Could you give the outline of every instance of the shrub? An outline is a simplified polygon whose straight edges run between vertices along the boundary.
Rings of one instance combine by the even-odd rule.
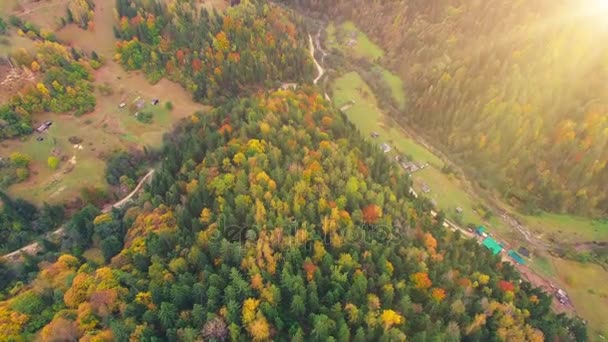
[[[23,153],[17,152],[13,152],[10,156],[11,163],[16,167],[21,168],[27,168],[31,160],[31,158],[27,155]]]
[[[84,140],[77,136],[72,136],[68,138],[68,140],[71,144],[75,145],[79,144]]]
[[[173,106],[172,102],[168,101],[165,104],[165,108],[170,111],[173,110],[174,107]]]
[[[29,170],[26,168],[17,168],[15,172],[18,179],[18,181],[22,181],[26,180],[29,176]]]
[[[57,157],[51,156],[50,156],[47,161],[48,166],[53,170],[56,170],[59,164],[59,160]]]
[[[148,124],[152,123],[153,119],[153,114],[149,112],[139,112],[136,116],[138,121]]]

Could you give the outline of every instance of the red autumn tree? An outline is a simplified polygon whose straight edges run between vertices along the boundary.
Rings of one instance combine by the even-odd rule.
[[[381,215],[381,208],[375,204],[371,204],[363,208],[363,218],[364,222],[370,224],[374,224],[377,222]]]

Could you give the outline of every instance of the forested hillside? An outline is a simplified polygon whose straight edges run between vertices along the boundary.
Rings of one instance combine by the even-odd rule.
[[[71,255],[62,255],[56,262],[46,265],[32,284],[13,291],[13,297],[0,303],[0,329],[5,337],[39,338],[43,341],[60,340],[110,341],[194,340],[316,340],[320,341],[411,340],[585,340],[585,330],[581,323],[550,312],[550,297],[522,281],[510,265],[502,263],[471,240],[445,229],[426,213],[425,202],[408,199],[409,179],[340,115],[336,114],[315,90],[307,89],[296,93],[283,91],[231,101],[207,114],[194,116],[167,138],[163,151],[164,160],[139,206],[102,215],[88,209],[75,216],[68,228],[66,247],[75,252],[100,244],[109,263],[102,266]]]
[[[605,11],[600,10],[601,1],[548,0],[532,1],[491,0],[479,1],[433,0],[341,1],[296,0],[290,1],[312,9],[330,18],[352,19],[388,52],[380,62],[399,74],[404,80],[410,107],[394,116],[405,124],[418,126],[437,143],[443,146],[483,183],[497,185],[506,197],[527,208],[541,207],[550,210],[602,215],[608,211],[608,148],[608,44],[608,23]]]
[[[265,1],[244,1],[238,6],[230,8],[222,15],[199,6],[196,2],[180,1],[166,6],[163,2],[128,0],[117,0],[117,9],[120,19],[114,34],[123,41],[118,45],[117,59],[128,69],[143,69],[151,80],[155,81],[164,76],[179,82],[191,92],[196,100],[217,103],[226,98],[247,91],[258,90],[264,86],[275,87],[282,82],[296,82],[312,79],[312,63],[307,57],[306,43],[302,35],[281,9],[269,6]]]

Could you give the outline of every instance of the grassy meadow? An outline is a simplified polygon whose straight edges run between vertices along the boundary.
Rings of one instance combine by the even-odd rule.
[[[96,29],[85,31],[74,25],[68,25],[58,30],[56,34],[60,40],[88,52],[95,51],[105,59],[105,64],[98,70],[94,71],[97,105],[94,111],[77,118],[69,114],[40,113],[33,116],[34,127],[47,120],[53,121],[51,128],[41,135],[45,140],[37,141],[37,133],[21,139],[6,140],[0,143],[0,156],[7,156],[16,151],[28,154],[32,159],[29,179],[22,183],[13,185],[8,189],[11,195],[24,198],[36,204],[64,202],[79,195],[81,188],[86,186],[107,187],[105,179],[105,157],[117,150],[141,149],[145,146],[154,147],[161,145],[163,134],[169,131],[176,122],[200,110],[208,110],[205,106],[193,102],[190,94],[179,85],[164,79],[152,86],[141,72],[127,72],[113,60],[115,42],[112,29],[114,3],[101,0],[96,0],[94,21]],[[54,18],[65,14],[66,1],[50,0],[52,1],[23,5],[27,9],[40,8],[25,15],[24,19],[30,20],[44,28],[46,23],[37,17],[44,17],[50,21]],[[33,46],[32,40],[12,34],[10,38],[11,44],[6,47],[7,51],[23,46],[28,47]],[[51,170],[47,163],[49,156],[55,156],[62,160],[56,170]],[[150,123],[141,122],[135,114],[151,113]],[[82,139],[80,146],[76,148],[69,141],[70,136]],[[139,98],[145,104],[141,110],[134,105]],[[166,102],[173,103],[173,110],[165,109]],[[154,99],[159,99],[160,103],[156,107],[150,103]],[[121,109],[118,105],[124,102],[127,106]],[[0,54],[3,48],[0,44]]]

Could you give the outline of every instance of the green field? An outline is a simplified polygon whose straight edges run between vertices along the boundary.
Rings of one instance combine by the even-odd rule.
[[[105,158],[115,150],[140,149],[145,146],[160,146],[164,133],[170,131],[174,123],[206,107],[193,102],[190,94],[179,85],[164,79],[152,86],[141,72],[127,72],[109,57],[106,62],[102,68],[93,72],[96,88],[103,84],[110,92],[95,91],[97,105],[94,111],[77,118],[67,114],[42,113],[33,115],[34,127],[47,120],[53,121],[51,128],[43,135],[44,141],[36,141],[36,134],[21,139],[7,140],[0,143],[0,156],[5,157],[16,151],[28,154],[32,159],[30,166],[30,177],[25,182],[13,185],[8,189],[11,195],[24,198],[36,204],[47,202],[57,203],[72,199],[78,196],[82,187],[89,186],[106,187],[105,174]],[[103,56],[111,57],[116,46],[112,30],[113,20],[112,6],[106,6],[105,0],[96,0],[95,20],[96,31],[84,31],[74,25],[68,25],[57,32],[58,37],[71,45],[88,51],[95,50]],[[51,0],[42,4],[31,3],[27,6],[42,6],[39,11],[28,13],[27,18],[44,17],[51,11],[53,18],[65,14],[65,2],[61,0]],[[51,170],[47,164],[47,158],[53,154],[64,159],[57,170]],[[152,113],[151,123],[141,123],[134,114],[138,111]],[[11,39],[21,39],[9,48],[32,45],[32,41],[14,34]],[[82,139],[81,148],[75,148],[68,140],[72,135]],[[138,110],[134,105],[137,99],[144,100],[144,107]],[[171,111],[165,110],[166,101],[171,101],[175,108]],[[157,107],[150,104],[151,99],[159,99],[160,103]],[[121,102],[127,104],[124,109],[118,108]]]
[[[527,226],[534,232],[538,234],[545,234],[557,241],[568,243],[584,243],[594,241],[608,241],[608,221],[594,221],[587,218],[561,214],[544,213],[539,216],[525,216],[524,219]]]
[[[352,54],[357,58],[362,58],[372,62],[376,61],[384,56],[384,51],[367,37],[367,35],[357,28],[357,27],[353,22],[347,21],[337,26],[331,23],[326,29],[327,39],[329,48],[338,49],[348,54]]]
[[[555,264],[559,279],[576,307],[578,314],[589,321],[589,332],[591,336],[598,335],[608,336],[608,295],[608,290],[606,286],[608,282],[608,273],[602,267],[592,264],[583,264],[571,261],[560,259],[553,259]]]

